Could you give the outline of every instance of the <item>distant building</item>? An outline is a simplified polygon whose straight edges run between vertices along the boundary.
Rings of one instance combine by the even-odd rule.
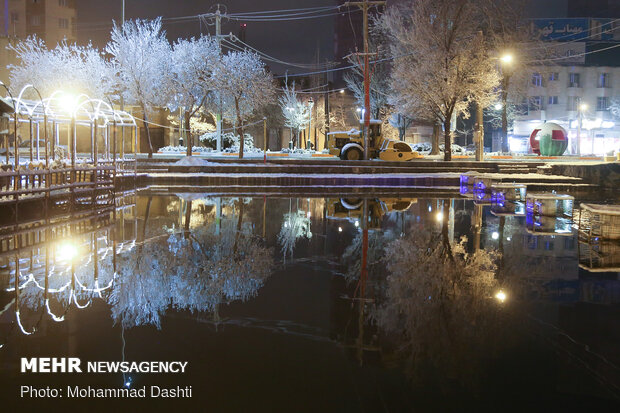
[[[511,150],[518,152],[529,152],[528,138],[537,125],[547,121],[560,124],[568,131],[569,141],[568,154],[577,154],[577,137],[581,122],[581,154],[601,154],[620,149],[620,119],[614,117],[610,110],[613,100],[620,97],[620,26],[610,18],[534,19],[532,23],[540,32],[543,40],[555,41],[562,57],[548,65],[532,68],[528,78],[527,99],[523,102],[524,114],[515,120],[512,134],[509,138]],[[601,52],[595,52],[601,49],[608,49]],[[613,1],[607,3],[619,3]]]
[[[53,48],[59,42],[65,40],[72,42],[76,41],[76,13],[75,0],[4,0],[3,15],[3,35],[24,38],[31,35],[36,35],[45,41],[49,48]]]

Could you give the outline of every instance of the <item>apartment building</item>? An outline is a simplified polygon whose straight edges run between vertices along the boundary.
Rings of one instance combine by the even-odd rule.
[[[581,142],[581,154],[603,155],[620,149],[620,117],[616,116],[612,107],[620,95],[620,26],[616,20],[607,18],[564,18],[562,19],[537,19],[532,23],[540,31],[542,40],[550,40],[549,47],[557,48],[559,58],[552,59],[543,66],[531,68],[528,74],[527,96],[514,123],[512,134],[509,138],[511,150],[517,152],[529,152],[528,137],[538,124],[545,122],[554,122],[568,130],[569,142],[568,154],[579,154],[577,141]]]
[[[59,42],[65,40],[72,42],[76,41],[76,9],[75,0],[3,0],[5,4],[3,10],[4,17],[3,32],[4,36],[23,38],[32,35],[36,35],[45,41],[49,47],[53,47]]]

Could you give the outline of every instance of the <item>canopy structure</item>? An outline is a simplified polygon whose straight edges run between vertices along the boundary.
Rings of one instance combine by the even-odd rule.
[[[13,152],[13,165],[20,165],[20,146],[25,140],[20,141],[21,137],[18,133],[19,124],[29,123],[26,134],[30,137],[28,142],[30,163],[41,160],[40,146],[43,143],[46,168],[48,166],[50,157],[55,160],[57,156],[57,148],[61,147],[59,125],[67,125],[68,129],[66,148],[73,168],[77,158],[77,126],[90,128],[90,154],[86,154],[86,158],[96,166],[100,158],[106,161],[111,160],[116,167],[117,155],[117,131],[120,127],[120,157],[124,160],[125,128],[130,128],[132,152],[137,152],[137,125],[134,117],[125,111],[115,109],[110,98],[103,99],[93,98],[83,94],[77,96],[61,91],[53,92],[50,97],[43,98],[37,89],[31,85],[26,85],[15,98],[4,84],[0,85],[5,87],[9,95],[1,100],[7,105],[3,105],[3,111],[11,117],[12,126],[5,130],[5,145],[6,164],[11,166],[11,152]],[[99,152],[98,143],[99,134],[103,135],[104,147]],[[29,91],[31,95],[38,95],[39,99],[27,99],[23,96]]]

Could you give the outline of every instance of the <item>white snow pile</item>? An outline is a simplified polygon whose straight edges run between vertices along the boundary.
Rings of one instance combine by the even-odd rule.
[[[281,148],[281,153],[295,154],[310,155],[316,153],[316,151],[311,149],[297,148],[290,150],[292,149],[286,148]]]
[[[428,155],[431,151],[432,147],[431,143],[425,142],[422,143],[410,144],[413,150],[421,154]],[[467,149],[461,146],[456,144],[451,144],[451,150],[452,154],[457,155],[464,155],[469,156],[475,154],[475,152]],[[440,144],[439,149],[440,153],[444,153],[444,144]]]
[[[166,146],[159,149],[160,152],[173,153],[185,153],[188,149],[184,146]],[[192,148],[192,152],[208,153],[213,152],[213,149],[201,146],[193,146]]]
[[[173,165],[178,166],[205,166],[212,165],[212,163],[206,161],[200,158],[195,157],[191,156],[185,156],[178,161],[173,164]]]

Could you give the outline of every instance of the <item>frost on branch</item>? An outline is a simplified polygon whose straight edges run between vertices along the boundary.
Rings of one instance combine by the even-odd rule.
[[[112,56],[112,62],[119,75],[120,81],[123,88],[121,91],[126,103],[138,106],[143,110],[143,121],[149,145],[149,157],[152,157],[153,150],[148,123],[148,119],[153,107],[165,107],[169,99],[166,80],[171,58],[171,48],[161,27],[161,18],[154,20],[134,20],[125,22],[122,26],[114,25],[111,35],[111,39],[106,48],[106,52]]]
[[[284,92],[278,99],[280,108],[285,121],[284,126],[292,129],[297,137],[301,128],[305,128],[311,120],[311,110],[309,105],[299,99],[295,87],[295,81],[290,88],[287,81],[285,84]],[[293,139],[294,145],[297,139]]]
[[[49,96],[56,91],[62,91],[76,95],[83,93],[92,98],[102,98],[116,88],[117,79],[114,69],[103,57],[101,52],[90,44],[86,46],[79,46],[62,42],[53,49],[48,49],[43,40],[35,36],[31,36],[15,45],[8,45],[9,50],[14,51],[20,62],[18,65],[9,65],[11,86],[16,94],[26,85],[31,84],[37,88],[44,98]],[[38,100],[38,95],[33,95],[34,91],[29,91],[26,97]]]
[[[495,90],[499,83],[499,77],[494,60],[488,56],[483,38],[479,35],[481,18],[478,3],[483,0],[418,0],[388,9],[381,22],[391,41],[391,54],[394,59],[391,84],[394,95],[392,104],[417,117],[442,124],[444,128],[445,160],[451,160],[451,130],[454,117],[469,117],[472,102],[479,102],[484,108],[496,99]]]
[[[223,57],[214,72],[213,77],[214,88],[218,91],[218,99],[222,102],[223,116],[236,126],[236,136],[243,136],[243,122],[253,113],[271,102],[274,96],[275,91],[271,75],[267,72],[263,63],[257,55],[248,51],[238,52],[232,51]],[[244,142],[241,141],[239,157],[243,158]]]

